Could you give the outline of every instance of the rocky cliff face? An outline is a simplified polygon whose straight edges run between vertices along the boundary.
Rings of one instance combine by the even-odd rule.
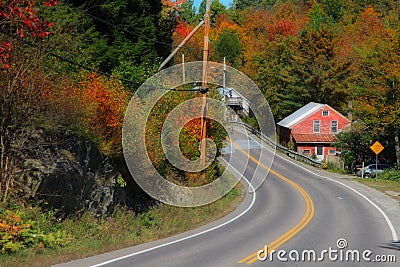
[[[48,207],[58,209],[64,214],[68,214],[86,210],[98,214],[109,214],[116,205],[127,202],[126,197],[126,188],[122,189],[117,183],[118,172],[110,159],[103,155],[97,148],[95,144],[78,135],[63,131],[49,133],[42,130],[34,130],[25,143],[26,149],[19,152],[16,174],[17,182],[22,190],[25,197],[40,200]]]

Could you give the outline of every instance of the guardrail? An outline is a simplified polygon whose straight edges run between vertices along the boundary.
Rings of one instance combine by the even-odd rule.
[[[239,97],[226,97],[225,99],[226,105],[242,105],[243,103],[243,99]]]
[[[300,154],[281,145],[276,143],[263,133],[255,129],[249,125],[241,122],[232,122],[232,123],[244,126],[248,131],[257,136],[264,141],[269,145],[274,148],[292,158],[296,160],[298,160],[304,162],[313,166],[320,167],[322,166],[322,163],[312,159],[304,155]]]

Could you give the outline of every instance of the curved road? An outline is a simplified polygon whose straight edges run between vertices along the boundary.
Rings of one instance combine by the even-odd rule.
[[[233,142],[222,160],[224,164],[233,155],[229,168],[235,175],[242,176],[236,170],[245,169],[243,177],[258,184],[267,174],[267,180],[254,192],[247,194],[245,199],[238,209],[227,217],[195,230],[162,240],[63,264],[59,266],[236,266],[246,265],[257,266],[398,266],[400,259],[399,244],[393,242],[397,235],[395,228],[399,229],[398,218],[390,218],[395,223],[393,228],[383,214],[367,200],[356,192],[348,188],[330,174],[308,167],[303,166],[277,155],[270,166],[274,153],[257,139],[252,137],[250,141],[246,139],[247,134],[237,132]],[[259,260],[257,254],[263,258],[263,253],[258,252],[266,246],[275,252],[264,261]],[[397,260],[397,263],[377,263],[375,259]],[[321,177],[321,173],[330,177]],[[341,241],[339,249],[337,242]]]

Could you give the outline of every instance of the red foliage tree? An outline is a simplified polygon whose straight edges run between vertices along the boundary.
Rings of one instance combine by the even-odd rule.
[[[53,23],[47,21],[40,17],[38,11],[42,7],[52,7],[58,4],[58,1],[51,0],[41,1],[33,0],[29,1],[17,0],[8,0],[4,1],[0,1],[0,32],[13,35],[16,34],[21,38],[25,38],[28,34],[30,36],[43,38],[50,34],[50,29],[53,25]],[[10,67],[8,63],[12,50],[12,46],[9,41],[5,41],[0,44],[0,60],[6,69]]]

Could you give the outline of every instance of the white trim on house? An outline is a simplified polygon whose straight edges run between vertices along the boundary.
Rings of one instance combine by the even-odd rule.
[[[296,111],[279,122],[277,123],[278,125],[289,129],[293,126],[301,121],[311,115],[326,105],[324,104],[317,103],[313,102],[311,102]]]

